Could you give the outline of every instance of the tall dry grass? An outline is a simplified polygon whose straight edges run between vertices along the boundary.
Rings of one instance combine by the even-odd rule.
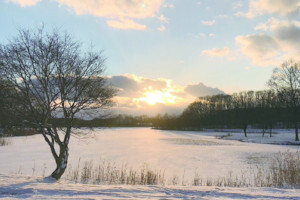
[[[280,152],[273,156],[273,157],[267,166],[258,166],[255,175],[255,186],[260,187],[276,187],[283,188],[281,187],[296,188],[300,188],[300,151],[293,153],[289,151],[284,152]]]
[[[147,185],[180,185],[207,186],[230,187],[255,187],[300,188],[300,151],[293,153],[289,151],[281,153],[274,154],[270,159],[267,159],[253,167],[242,171],[238,173],[230,171],[227,175],[214,178],[196,173],[195,174],[193,180],[186,180],[184,173],[182,176],[174,175],[169,181],[165,176],[165,171],[152,169],[146,165],[142,166],[140,169],[136,170],[129,168],[127,164],[118,165],[115,163],[104,161],[97,165],[94,165],[93,161],[84,162],[82,166],[79,161],[77,166],[74,167],[70,166],[66,173],[65,178],[76,183],[107,184]]]
[[[118,166],[114,163],[106,161],[102,161],[100,164],[96,165],[93,164],[93,161],[87,161],[81,166],[79,161],[78,166],[74,167],[70,166],[66,174],[65,178],[76,183],[81,183],[104,184],[116,184],[139,185],[163,185],[165,182],[164,171],[154,170],[145,165],[140,169],[136,170],[128,168],[127,164],[123,164],[120,166]]]
[[[9,137],[4,137],[0,136],[0,146],[5,146],[11,144],[11,141]]]

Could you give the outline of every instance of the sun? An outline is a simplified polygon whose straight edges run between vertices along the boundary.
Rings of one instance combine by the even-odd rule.
[[[144,97],[140,98],[140,100],[145,102],[149,104],[150,105],[154,105],[158,103],[165,104],[174,104],[176,100],[176,97],[171,94],[171,91],[167,91],[163,92],[164,91],[159,91],[155,90],[157,91],[146,92],[144,95]]]

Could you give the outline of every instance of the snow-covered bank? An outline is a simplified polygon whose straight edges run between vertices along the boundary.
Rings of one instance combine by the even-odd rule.
[[[93,185],[71,184],[64,182],[53,182],[40,178],[36,178],[18,175],[19,176],[9,175],[0,175],[0,198],[3,199],[46,199],[223,199],[221,200],[230,199],[284,199],[295,200],[300,198],[300,190],[292,189],[257,188],[229,188],[219,187],[175,186],[144,186],[112,185]]]
[[[229,140],[234,140],[244,142],[254,143],[265,144],[286,145],[300,145],[300,141],[295,141],[295,130],[293,129],[276,129],[272,130],[272,133],[271,138],[267,129],[263,137],[262,134],[262,130],[260,129],[251,129],[247,130],[247,137],[244,136],[243,130],[239,129],[226,129],[222,130],[208,129],[203,130],[205,131],[197,132],[198,133],[202,135],[213,136],[214,136],[220,139]]]

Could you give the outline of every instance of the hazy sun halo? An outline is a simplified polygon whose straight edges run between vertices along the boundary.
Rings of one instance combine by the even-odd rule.
[[[153,91],[149,92],[146,92],[144,96],[145,97],[140,98],[140,100],[145,102],[149,104],[150,105],[154,105],[158,103],[165,104],[174,104],[176,99],[176,97],[169,93],[171,92],[169,91],[164,92],[160,91]]]

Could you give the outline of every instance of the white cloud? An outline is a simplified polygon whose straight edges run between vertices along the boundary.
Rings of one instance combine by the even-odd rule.
[[[211,33],[210,32],[209,37],[215,37],[217,35],[213,33]]]
[[[169,23],[169,19],[164,16],[165,15],[160,15],[159,18],[160,21],[164,23]]]
[[[78,16],[79,15],[88,14],[109,19],[110,20],[106,23],[110,26],[116,28],[127,29],[125,28],[131,29],[144,30],[146,27],[133,21],[133,20],[138,19],[142,19],[155,17],[155,15],[159,10],[164,0],[147,0],[139,1],[117,0],[84,0],[86,1],[78,0],[55,0],[61,5],[63,5],[72,8]]]
[[[278,64],[278,60],[275,59],[278,58],[279,54],[278,49],[279,47],[276,41],[271,37],[267,35],[263,34],[258,34],[260,35],[255,35],[239,36],[235,38],[237,42],[241,47],[243,54],[252,59],[253,63],[254,64],[260,66],[265,66],[274,65]]]
[[[156,29],[159,30],[160,32],[164,32],[166,29],[166,27],[162,25],[163,26],[161,26],[158,28]]]
[[[214,57],[225,57],[229,60],[231,61],[236,59],[235,56],[232,55],[229,48],[227,47],[222,48],[224,49],[216,48],[205,50],[204,49],[201,53],[201,55],[205,56]]]
[[[61,4],[69,7],[73,9],[79,15],[86,14],[90,14],[96,16],[110,18],[120,18],[120,19],[124,18],[143,19],[149,17],[154,17],[154,14],[159,11],[163,0],[149,0],[139,1],[117,0],[84,0],[86,1],[78,0],[54,0]]]
[[[254,64],[261,66],[278,65],[283,61],[291,58],[296,59],[300,59],[300,22],[296,21],[280,20],[274,19],[276,18],[271,18],[265,23],[260,24],[254,28],[255,30],[262,31],[269,31],[269,34],[263,33],[258,34],[254,35],[242,36],[238,36],[236,39],[237,43],[240,44],[243,53],[248,57],[252,59]]]
[[[300,1],[298,0],[251,0],[249,4],[249,11],[245,13],[243,12],[237,12],[235,15],[239,16],[243,16],[249,18],[253,18],[259,15],[266,14],[274,14],[282,16],[299,16],[300,12]]]
[[[58,2],[60,6],[66,6],[74,10],[77,15],[81,15],[88,14],[98,17],[103,17],[108,19],[107,24],[112,27],[120,29],[129,29],[144,30],[147,26],[134,22],[134,20],[139,19],[153,18],[159,11],[164,1],[165,0],[145,0],[141,1],[137,0],[78,0],[53,0]],[[18,4],[22,6],[31,6],[42,0],[4,0],[7,2],[12,2]],[[175,5],[171,4],[167,7],[173,8]]]
[[[139,24],[131,20],[125,19],[124,19],[120,21],[112,20],[108,20],[107,22],[108,26],[118,29],[124,29],[122,30],[127,29],[125,30],[129,29],[140,30],[145,30],[146,28],[146,26],[141,24]]]
[[[200,38],[201,37],[205,37],[207,35],[204,33],[199,33]]]
[[[216,21],[215,20],[207,21],[203,20],[200,22],[204,25],[210,26],[214,25]]]
[[[11,2],[17,4],[18,4],[23,7],[30,6],[32,6],[36,4],[40,1],[42,0],[6,0],[4,1],[8,3],[9,2]]]
[[[216,48],[209,50],[203,50],[201,54],[206,56],[215,57],[221,57],[229,55],[230,51],[228,47],[224,47],[223,49]]]

